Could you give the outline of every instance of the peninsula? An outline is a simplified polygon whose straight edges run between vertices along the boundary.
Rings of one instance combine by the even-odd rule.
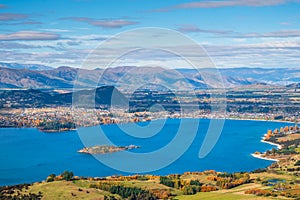
[[[288,126],[282,127],[278,129],[273,130],[269,130],[263,137],[262,142],[268,143],[277,147],[272,149],[265,152],[256,152],[251,155],[257,158],[268,160],[277,161],[268,168],[277,171],[283,171],[292,173],[295,172],[299,172],[300,168],[300,130],[297,124],[294,126]]]

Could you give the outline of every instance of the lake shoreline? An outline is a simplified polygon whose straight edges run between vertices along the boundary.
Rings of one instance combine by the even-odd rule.
[[[265,152],[256,152],[252,154],[251,155],[256,158],[260,159],[273,161],[277,163],[286,159],[285,157],[280,156],[280,154],[276,153],[276,151],[279,152],[283,150],[283,148],[287,149],[290,147],[285,145],[287,144],[283,142],[278,141],[276,137],[282,137],[286,136],[290,134],[297,134],[297,131],[299,134],[299,130],[296,123],[296,125],[295,126],[291,126],[287,128],[289,129],[284,131],[286,132],[280,132],[280,134],[278,133],[278,129],[275,130],[277,130],[276,133],[273,133],[272,130],[269,130],[268,133],[264,134],[260,142],[268,144],[277,147],[272,149],[272,155],[270,155],[270,150],[268,150]],[[290,141],[297,140],[296,138],[291,138]],[[271,141],[270,137],[274,137],[273,138]],[[283,129],[283,127],[279,128],[282,129]],[[286,155],[290,155],[288,154],[283,154]],[[294,153],[298,154],[296,152],[296,151]]]
[[[100,124],[96,125],[97,126],[102,126],[114,124],[124,124],[137,123],[150,122],[159,120],[176,119],[199,119],[218,120],[227,120],[246,121],[254,121],[269,122],[288,123],[296,123],[292,121],[280,120],[271,120],[261,119],[243,118],[216,118],[209,118],[205,117],[199,118],[185,117],[181,117],[179,118],[161,118],[153,119],[148,121],[130,122],[125,123],[119,122],[121,123]],[[58,130],[54,129],[45,130],[41,127],[31,126],[26,127],[10,126],[0,126],[0,129],[5,128],[35,128],[42,132],[47,133],[60,133],[62,132],[75,131],[79,129],[77,128],[92,127],[95,125],[92,126],[83,126],[76,128],[72,128],[70,129],[66,128]],[[277,146],[277,144],[273,143],[271,144]]]
[[[277,162],[280,160],[277,159],[269,158],[262,156],[265,155],[260,153],[260,154],[253,153],[253,154],[250,155],[254,157],[254,158],[258,158],[259,159],[271,161]]]

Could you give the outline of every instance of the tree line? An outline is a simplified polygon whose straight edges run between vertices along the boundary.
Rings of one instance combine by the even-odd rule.
[[[113,194],[115,194],[119,195],[123,198],[125,198],[131,200],[141,200],[145,199],[150,200],[156,200],[157,198],[150,192],[137,187],[127,187],[123,185],[115,183],[101,182],[97,183],[99,184],[92,184],[91,183],[90,188],[95,188],[107,191]]]

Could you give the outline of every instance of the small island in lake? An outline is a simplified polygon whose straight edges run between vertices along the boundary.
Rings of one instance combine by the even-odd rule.
[[[101,154],[112,153],[121,151],[126,150],[140,148],[140,146],[131,145],[127,146],[120,146],[104,145],[100,145],[102,146],[85,147],[77,152],[79,152],[79,153],[96,154]]]

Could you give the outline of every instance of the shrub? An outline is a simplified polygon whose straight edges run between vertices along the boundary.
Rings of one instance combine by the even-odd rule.
[[[296,166],[300,166],[300,160],[299,160],[293,165]]]
[[[185,186],[181,189],[183,190],[183,194],[186,195],[191,195],[196,194],[196,193],[201,191],[201,188],[198,186]]]
[[[47,177],[46,182],[53,182],[55,180],[56,176],[55,174],[51,174]]]
[[[61,174],[63,180],[70,181],[73,177],[74,176],[73,172],[65,171]]]
[[[191,180],[190,183],[190,185],[201,186],[204,184],[198,181],[200,180]]]

